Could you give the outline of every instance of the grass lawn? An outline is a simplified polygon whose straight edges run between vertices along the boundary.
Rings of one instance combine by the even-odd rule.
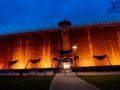
[[[120,75],[80,75],[79,77],[84,80],[96,86],[102,90],[120,90]]]
[[[54,76],[0,76],[0,90],[49,90],[50,85],[52,80],[53,80]]]

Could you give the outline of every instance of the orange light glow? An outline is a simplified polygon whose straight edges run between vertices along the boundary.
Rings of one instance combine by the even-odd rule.
[[[46,62],[42,63],[41,67],[44,68],[50,68],[51,67],[51,63],[44,63]]]
[[[25,67],[26,66],[22,63],[19,63],[17,64],[15,69],[24,69]]]
[[[65,69],[69,69],[71,65],[69,62],[64,62],[66,63],[62,63],[63,65],[64,70]]]
[[[3,64],[1,62],[0,64],[0,69],[2,69],[3,68]]]
[[[72,27],[64,29],[61,28],[61,35],[62,49],[65,50],[71,50],[70,57],[72,58],[73,62],[72,66],[75,66],[75,63],[74,56],[78,56],[80,58],[75,61],[78,67],[98,66],[100,66],[120,65],[120,23],[116,24],[115,23],[113,28],[113,24],[106,25],[106,24],[94,26]],[[2,36],[0,36],[0,68],[2,69],[5,64],[4,70],[5,69],[24,69],[30,59],[34,59],[39,58],[41,59],[39,63],[35,64],[33,64],[29,63],[27,67],[28,68],[51,68],[51,64],[53,64],[53,69],[55,66],[55,68],[59,66],[57,60],[52,63],[53,57],[55,57],[59,59],[61,55],[60,54],[59,52],[60,48],[60,42],[59,32],[56,30],[44,31],[36,32],[17,34],[9,34]],[[97,59],[92,56],[97,55],[99,55],[97,56],[104,55],[104,54],[108,56],[101,60]],[[12,60],[19,60],[16,64],[9,66],[8,62]],[[63,68],[70,68],[70,65],[66,63],[63,63]]]

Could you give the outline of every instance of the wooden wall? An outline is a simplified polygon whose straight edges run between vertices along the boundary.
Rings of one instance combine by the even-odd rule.
[[[120,24],[110,24],[106,25],[105,24],[101,25],[87,26],[77,27],[65,28],[61,29],[62,35],[63,49],[66,50],[72,49],[72,46],[75,45],[78,47],[76,53],[79,57],[78,61],[77,59],[78,65],[78,66],[82,67],[93,66],[120,65]],[[40,57],[41,61],[34,65],[30,61],[27,67],[28,68],[50,68],[51,66],[53,57],[59,57],[59,53],[58,52],[60,49],[59,35],[58,31],[60,30],[55,29],[57,30],[53,30],[34,32],[29,32],[16,34],[2,35],[0,37],[0,68],[9,69],[11,68],[16,69],[24,69],[26,65],[30,59],[39,59]],[[19,61],[15,64],[11,66],[10,66],[8,62],[13,60],[17,60]],[[94,56],[101,57],[105,55],[107,56],[102,59],[101,59],[93,57]],[[53,62],[53,67],[57,67],[57,62]]]

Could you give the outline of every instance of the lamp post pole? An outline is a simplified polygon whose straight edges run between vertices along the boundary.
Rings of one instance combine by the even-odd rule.
[[[76,58],[77,60],[76,55],[77,46],[74,46],[72,47],[74,51],[74,55],[75,67],[76,77],[77,75],[77,65]]]

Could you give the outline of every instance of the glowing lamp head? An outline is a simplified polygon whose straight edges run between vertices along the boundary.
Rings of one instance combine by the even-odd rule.
[[[74,46],[71,48],[76,49],[77,49],[77,46]]]

